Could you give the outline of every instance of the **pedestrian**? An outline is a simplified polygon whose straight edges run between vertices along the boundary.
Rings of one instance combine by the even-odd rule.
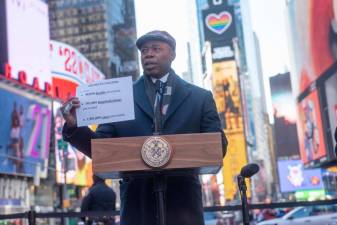
[[[94,211],[108,211],[110,210],[115,211],[116,209],[116,195],[114,191],[105,183],[105,180],[95,175],[93,175],[93,184],[90,188],[88,192],[84,197],[81,204],[81,212]],[[87,223],[86,224],[90,224],[101,222],[106,225],[113,225],[115,224],[114,219],[113,217],[110,217],[106,218],[90,218],[86,221]]]
[[[335,153],[337,158],[337,128],[336,126],[335,133],[335,141],[336,145],[335,146]]]
[[[222,133],[223,151],[224,157],[228,143],[221,127],[220,121],[211,92],[191,84],[181,79],[171,68],[171,64],[176,56],[176,41],[168,32],[155,30],[147,33],[139,38],[136,42],[136,46],[140,50],[143,75],[134,83],[133,87],[135,106],[135,119],[119,123],[101,124],[94,133],[88,127],[77,127],[75,109],[80,107],[79,99],[75,97],[63,104],[62,111],[70,105],[71,109],[69,113],[66,111],[63,115],[66,121],[63,130],[64,139],[90,157],[91,151],[90,139],[97,138],[128,137],[137,136],[148,136],[157,133],[164,135],[173,134],[217,132]],[[166,177],[165,200],[165,212],[167,225],[204,225],[201,187],[198,174],[194,173]],[[121,183],[120,188],[121,207],[120,211],[121,219],[121,225],[152,225],[157,224],[158,211],[156,207],[153,178],[149,177],[137,178],[124,179]]]

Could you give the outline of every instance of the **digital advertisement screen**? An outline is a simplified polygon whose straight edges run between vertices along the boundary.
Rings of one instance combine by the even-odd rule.
[[[54,89],[54,93],[56,97],[66,100],[70,96],[75,96],[77,85],[85,84],[104,79],[105,75],[96,67],[83,55],[75,48],[67,44],[60,42],[51,40],[49,46],[51,63],[52,83]]]
[[[224,131],[228,140],[227,154],[223,161],[223,174],[225,194],[225,198],[228,200],[234,199],[237,191],[236,178],[237,174],[239,174],[242,167],[247,164],[246,145],[246,140],[244,134],[240,93],[238,78],[238,73],[235,60],[230,61],[225,61],[213,63],[212,68],[212,90],[216,105]]]
[[[232,5],[228,5],[226,1],[215,2],[209,1],[208,8],[204,10],[202,10],[203,28],[205,40],[210,42],[212,49],[212,58],[214,62],[220,62],[224,60],[234,60],[234,51],[232,41],[233,38],[236,37],[236,31],[234,17],[234,9]]]
[[[304,166],[301,160],[278,160],[277,163],[279,178],[281,192],[292,192],[306,190],[311,190],[324,189],[324,186],[322,178],[322,174],[321,169],[304,169]]]
[[[293,0],[288,2],[289,28],[289,32],[291,40],[291,51],[294,55],[294,62],[295,72],[296,82],[295,93],[296,95],[303,92],[311,83],[319,78],[337,59],[337,1],[333,0],[311,0],[301,1]]]
[[[42,97],[27,93],[26,91],[11,86],[6,83],[0,83],[0,99],[1,105],[0,116],[1,120],[0,133],[0,155],[1,164],[0,169],[0,173],[9,174],[18,174],[26,176],[39,176],[43,178],[47,176],[51,125],[51,101]]]
[[[330,135],[328,135],[328,139],[332,144],[332,146],[336,146],[336,142],[334,138],[334,132],[337,126],[337,73],[334,74],[324,82],[325,92],[327,102],[328,122],[330,126]],[[333,151],[332,148],[331,151]]]
[[[62,135],[62,128],[65,121],[64,120],[60,111],[61,103],[54,101],[53,106],[54,116],[54,120],[55,128],[54,126],[55,136],[55,149],[56,171],[56,183],[63,183],[72,184],[80,186],[90,186],[92,183],[92,161],[82,153],[68,143],[63,140]]]
[[[16,80],[18,76],[18,72],[22,70],[26,72],[27,76],[27,83],[31,84],[33,80],[33,77],[38,77],[41,84],[45,82],[51,83],[50,64],[49,41],[49,30],[48,7],[44,1],[40,0],[5,0],[6,28],[3,34],[7,34],[5,38],[8,42],[0,45],[7,44],[7,59],[4,59],[4,62],[0,62],[2,68],[4,63],[9,63],[12,68],[12,75]]]
[[[296,102],[295,98],[292,94],[292,91],[290,77],[290,73],[286,73],[282,74],[279,74],[270,78],[270,86],[274,119],[275,156],[279,159],[299,158],[300,154],[299,149],[299,145],[298,141],[296,120],[297,120]]]
[[[308,163],[315,164],[319,161],[323,160],[324,161],[327,155],[322,123],[322,118],[320,109],[320,105],[317,90],[314,90],[307,96],[299,102],[297,106],[299,114],[298,127],[299,140],[301,157],[302,161],[306,164]]]

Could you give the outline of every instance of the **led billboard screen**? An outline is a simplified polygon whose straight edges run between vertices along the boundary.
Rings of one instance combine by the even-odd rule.
[[[54,120],[55,128],[54,126],[55,138],[55,150],[56,172],[56,182],[61,183],[73,184],[81,186],[88,186],[92,184],[92,164],[91,160],[82,153],[68,143],[63,140],[62,135],[62,128],[65,121],[64,120],[61,114],[60,109],[61,104],[58,102],[53,102]]]
[[[207,9],[202,10],[203,24],[203,28],[205,40],[211,42],[212,52],[212,58],[214,62],[220,62],[224,60],[234,60],[234,51],[232,41],[235,36],[236,38],[236,31],[234,19],[234,9],[232,5],[228,5],[226,1],[216,2],[210,1]]]
[[[281,192],[292,192],[306,190],[311,190],[324,189],[322,177],[321,169],[304,169],[303,163],[299,160],[278,160],[277,163]]]
[[[322,118],[320,109],[319,104],[320,106],[317,90],[313,91],[307,96],[298,103],[298,108],[299,116],[298,127],[299,139],[301,158],[304,163],[314,163],[318,160],[326,160],[322,158],[327,155],[326,148],[324,137],[322,122]]]
[[[329,137],[327,138],[330,143],[332,143],[332,146],[330,146],[331,150],[333,149],[333,146],[336,146],[336,142],[334,138],[334,133],[335,129],[337,126],[337,72],[336,72],[324,82],[324,87],[326,99],[326,108],[328,115],[328,120],[330,131],[327,135]]]
[[[297,78],[296,94],[304,91],[311,83],[319,78],[337,59],[337,24],[336,20],[337,16],[337,2],[333,0],[311,0],[301,1],[293,0],[288,2],[288,9],[290,29],[289,34],[290,34],[292,50],[291,51],[294,55],[294,62],[293,62],[295,69],[294,74]]]
[[[49,46],[51,62],[52,83],[54,90],[55,96],[65,100],[70,96],[75,96],[76,88],[79,85],[93,82],[95,81],[104,79],[105,75],[99,70],[83,55],[75,48],[71,46],[61,42],[51,40]]]
[[[242,167],[247,164],[246,143],[243,126],[242,111],[240,99],[240,92],[238,78],[238,73],[235,61],[225,61],[213,63],[212,74],[212,86],[213,94],[219,114],[223,128],[228,140],[227,154],[223,161],[223,173],[225,196],[226,200],[233,200],[237,191],[236,176]]]
[[[5,37],[1,37],[4,42],[0,43],[6,45],[6,50],[5,57],[1,57],[1,69],[4,63],[9,63],[12,68],[12,75],[15,80],[18,76],[18,72],[22,70],[26,72],[27,76],[27,83],[31,84],[33,80],[33,77],[38,77],[42,84],[45,82],[51,83],[49,45],[49,30],[48,7],[44,1],[38,0],[4,0],[4,9],[0,9],[5,17],[6,24],[2,24],[2,31],[0,35],[5,35]]]
[[[292,91],[290,77],[290,73],[286,73],[282,74],[279,74],[270,78],[270,87],[271,91],[274,120],[275,155],[279,159],[299,158],[299,146],[297,134],[297,125],[296,127],[297,114],[295,100],[294,96],[292,95]]]
[[[0,83],[0,99],[1,105],[0,116],[1,120],[0,133],[0,146],[1,160],[0,173],[11,174],[19,174],[27,176],[37,176],[46,177],[47,173],[51,125],[51,104],[50,100],[28,93],[25,91],[11,86],[6,83]],[[41,169],[38,175],[36,173],[37,169],[36,165],[39,165]]]

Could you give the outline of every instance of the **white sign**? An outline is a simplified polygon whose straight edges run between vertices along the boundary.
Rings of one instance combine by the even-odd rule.
[[[99,124],[131,120],[135,119],[134,110],[133,89],[131,76],[127,77],[117,78],[99,81],[86,85],[79,86],[76,91],[76,96],[79,98],[81,106],[76,112],[78,126],[85,126],[93,124]]]
[[[45,2],[38,0],[5,0],[6,12],[6,18],[1,15],[1,20],[6,19],[7,25],[7,43],[2,43],[0,45],[7,44],[8,54],[8,62],[12,68],[12,77],[17,80],[19,71],[25,71],[27,75],[27,83],[31,84],[34,77],[38,77],[41,84],[45,82],[51,83],[49,48],[49,30],[48,7]]]
[[[217,47],[213,49],[213,51],[212,58],[215,59],[230,58],[234,57],[234,53],[231,48],[230,46],[224,46],[222,47]]]

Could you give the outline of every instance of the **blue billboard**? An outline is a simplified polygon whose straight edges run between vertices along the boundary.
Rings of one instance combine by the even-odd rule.
[[[315,190],[324,188],[321,169],[304,169],[304,166],[301,160],[279,160],[277,161],[279,180],[281,192],[292,192],[306,190]]]
[[[0,116],[1,120],[0,131],[0,173],[21,175],[26,176],[34,176],[47,177],[47,172],[50,140],[51,124],[51,103],[50,99],[30,93],[23,89],[4,83],[0,83],[0,99],[1,105]]]

